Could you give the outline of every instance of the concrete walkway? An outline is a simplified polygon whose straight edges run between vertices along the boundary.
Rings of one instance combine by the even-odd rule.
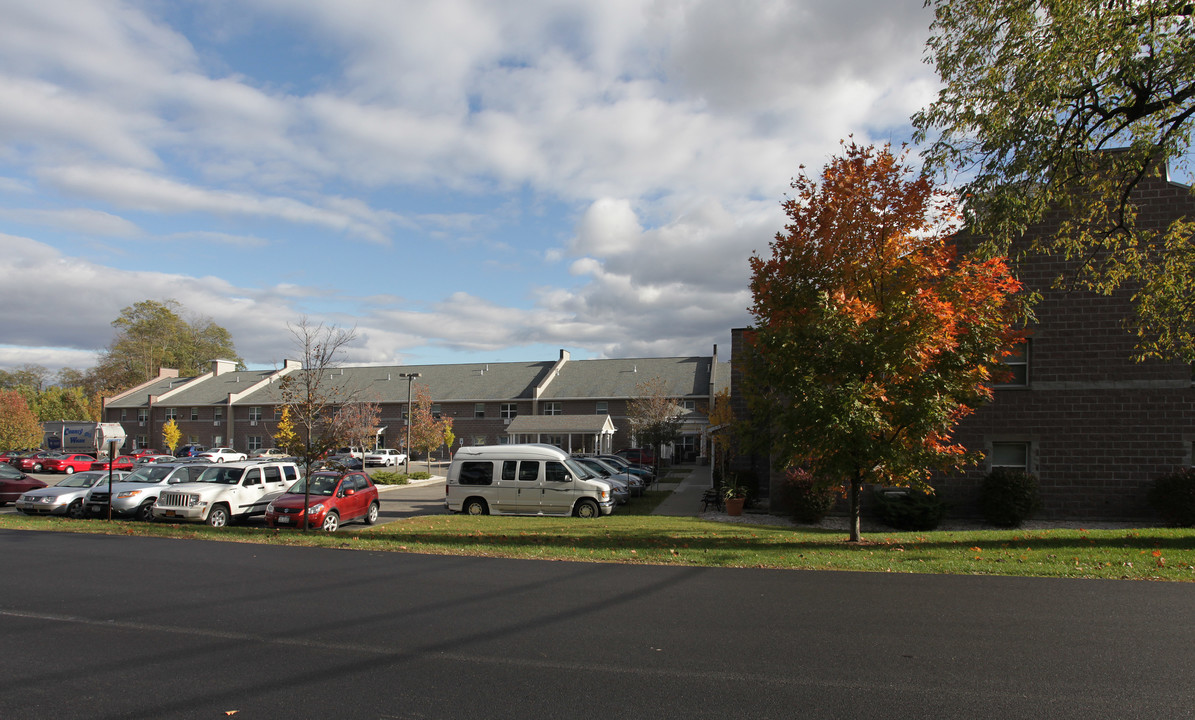
[[[678,469],[689,469],[689,474],[679,482],[660,482],[658,488],[662,490],[672,489],[672,493],[657,506],[653,514],[676,516],[699,516],[703,507],[701,500],[704,492],[712,486],[711,466],[705,465],[675,467],[670,470],[675,474]]]

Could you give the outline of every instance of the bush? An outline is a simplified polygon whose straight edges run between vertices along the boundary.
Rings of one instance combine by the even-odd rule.
[[[406,474],[395,471],[379,471],[370,476],[375,484],[394,485],[408,484],[409,478]]]
[[[829,486],[817,483],[813,475],[803,468],[795,467],[787,470],[780,486],[782,501],[790,510],[792,516],[797,522],[809,524],[819,523],[833,508],[841,494],[841,487]]]
[[[1183,468],[1156,479],[1148,495],[1149,501],[1168,525],[1188,527],[1195,526],[1195,468]]]
[[[981,486],[980,505],[983,516],[987,522],[996,526],[1013,528],[1018,527],[1038,509],[1039,504],[1037,480],[1034,476],[1021,470],[1010,468],[995,468],[985,476]]]
[[[894,529],[903,530],[932,530],[937,527],[947,512],[947,505],[935,495],[910,488],[893,487],[891,488],[875,488],[872,493],[880,520]]]

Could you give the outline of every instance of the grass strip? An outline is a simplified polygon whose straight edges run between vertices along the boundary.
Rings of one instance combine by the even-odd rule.
[[[0,515],[0,528],[199,539],[281,545],[530,559],[694,566],[1049,577],[1195,581],[1195,529],[1147,528],[1128,530],[997,530],[873,533],[864,544],[848,544],[842,531],[724,523],[691,518],[622,513],[617,515],[589,521],[568,518],[431,515],[407,519],[372,528],[355,525],[335,534],[270,529],[254,524],[216,529],[201,525],[128,522]]]

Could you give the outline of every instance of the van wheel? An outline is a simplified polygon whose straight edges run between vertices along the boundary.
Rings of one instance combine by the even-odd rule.
[[[587,499],[583,499],[577,502],[574,512],[575,516],[581,518],[594,518],[600,516],[600,511],[598,506],[594,501]]]
[[[477,498],[471,498],[464,503],[463,512],[468,515],[488,515],[489,513],[487,504],[484,500]]]

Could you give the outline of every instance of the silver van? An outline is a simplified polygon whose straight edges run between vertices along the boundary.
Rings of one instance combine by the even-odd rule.
[[[449,468],[446,485],[446,506],[448,510],[475,515],[494,514],[574,516],[588,518],[611,514],[615,504],[610,484],[598,478],[563,451],[553,446],[537,444],[503,445],[464,447],[457,451]]]

